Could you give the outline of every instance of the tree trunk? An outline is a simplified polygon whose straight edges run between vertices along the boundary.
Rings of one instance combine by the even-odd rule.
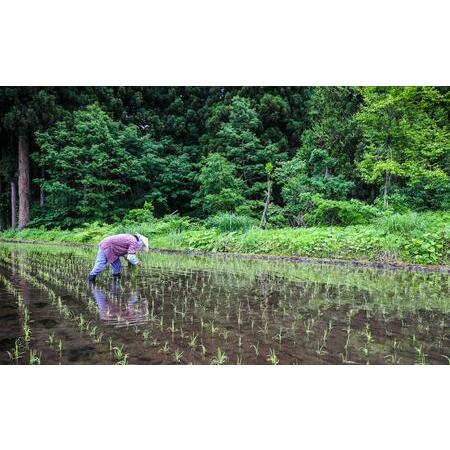
[[[260,227],[264,229],[267,227],[267,217],[268,209],[270,202],[271,195],[272,189],[272,181],[268,179],[267,191],[266,196],[263,213],[262,214]]]
[[[391,175],[389,172],[386,172],[385,177],[384,189],[383,200],[383,205],[384,209],[386,209],[388,205],[388,194],[390,185]]]
[[[15,229],[17,225],[17,207],[16,190],[16,186],[15,182],[11,182],[11,228]]]
[[[40,203],[39,203],[41,208],[44,206],[45,198],[44,190],[42,186],[40,188]],[[44,179],[45,173],[43,166],[41,169],[41,178]]]
[[[29,204],[30,198],[30,185],[29,162],[29,146],[28,137],[23,134],[19,136],[18,154],[19,152],[19,166],[18,164],[19,174],[18,184],[19,192],[19,229],[23,229],[28,224],[30,216],[30,208]]]

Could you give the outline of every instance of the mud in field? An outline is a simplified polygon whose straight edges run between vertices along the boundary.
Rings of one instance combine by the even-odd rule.
[[[125,269],[120,283],[113,283],[110,273],[102,274],[95,285],[88,285],[86,279],[95,253],[89,249],[49,248],[42,246],[0,244],[0,364],[330,364],[448,364],[450,355],[449,322],[450,303],[448,273],[417,273],[368,269],[302,265],[284,261],[233,261],[228,258],[151,254],[143,256],[141,267],[136,274]]]

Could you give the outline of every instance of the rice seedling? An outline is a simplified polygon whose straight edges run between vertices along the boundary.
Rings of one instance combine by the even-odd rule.
[[[344,353],[341,353],[341,355],[343,363],[352,363],[352,361],[349,361],[348,358],[348,350],[350,338],[350,335],[352,330],[350,324],[345,328],[342,330],[346,331],[346,341],[344,347]]]
[[[211,335],[212,336],[218,331],[218,327],[216,327],[214,326],[214,322],[212,321],[209,323]]]
[[[384,357],[385,361],[391,364],[400,364],[400,360],[401,360],[398,356],[398,351],[400,348],[400,343],[395,339],[394,338],[393,345],[393,350],[392,354],[389,354]]]
[[[222,336],[224,340],[227,340],[230,332],[229,330],[224,330],[218,334],[220,335],[218,336]]]
[[[89,331],[89,335],[95,339],[97,331],[97,326],[93,326],[93,327],[89,329],[89,325],[85,328]]]
[[[207,350],[203,343],[203,341],[200,345],[202,356],[205,357],[207,353]]]
[[[160,350],[159,348],[159,353],[166,354],[168,354],[170,351],[170,349],[167,341],[166,340],[164,345]]]
[[[414,348],[417,354],[416,357],[416,364],[423,365],[427,364],[426,363],[426,359],[428,355],[425,352],[422,344]]]
[[[314,325],[314,318],[310,318],[305,321],[304,320],[305,332],[307,339],[309,338],[309,334],[313,334],[314,332],[312,329]]]
[[[167,328],[167,331],[170,331],[172,334],[173,335],[178,331],[176,327],[175,328],[175,323],[173,319],[172,318],[171,325],[171,326]]]
[[[276,354],[274,349],[269,349],[269,353],[266,358],[266,361],[270,362],[273,365],[278,365],[279,363],[279,359]]]
[[[194,350],[196,349],[197,343],[198,335],[194,333],[193,332],[189,340],[188,344],[191,349]]]
[[[124,352],[124,347],[122,344],[119,348],[119,346],[114,346],[113,349],[114,354],[117,362],[116,363],[116,364],[121,365],[125,365],[127,364],[128,356],[129,355]]]
[[[29,364],[32,365],[40,365],[41,363],[41,354],[37,355],[37,351],[31,349],[29,353]]]
[[[80,331],[83,331],[85,327],[86,323],[86,321],[82,313],[78,317],[78,321],[77,321]]]
[[[150,338],[151,334],[149,330],[146,330],[142,333],[144,341],[148,341]]]
[[[58,347],[59,355],[61,358],[62,354],[62,348],[63,350],[62,340],[59,340]]]
[[[178,348],[177,348],[174,353],[174,357],[173,359],[175,363],[179,364],[181,362],[181,358],[182,358],[184,352],[179,350]]]
[[[157,339],[157,338],[152,337],[150,340],[150,346],[154,347],[158,347],[160,343]]]
[[[217,349],[217,354],[216,356],[212,358],[211,363],[213,365],[221,365],[225,364],[228,359],[227,355],[223,352],[222,352],[220,348]]]
[[[259,342],[257,342],[256,345],[252,344],[251,343],[250,348],[253,348],[255,352],[255,355],[258,356],[259,356]]]
[[[22,327],[23,333],[23,338],[25,343],[27,344],[30,342],[31,338],[31,330],[28,324],[28,322],[24,322]]]
[[[282,328],[280,325],[279,332],[271,339],[276,340],[278,340],[279,344],[281,345],[283,335],[282,332]]]
[[[14,341],[14,347],[10,350],[12,351],[7,351],[7,353],[11,361],[13,361],[17,364],[23,353],[21,349],[22,344],[20,338],[19,338]]]
[[[55,339],[55,332],[51,332],[53,333],[49,334],[47,342],[48,342],[51,347],[54,345]]]

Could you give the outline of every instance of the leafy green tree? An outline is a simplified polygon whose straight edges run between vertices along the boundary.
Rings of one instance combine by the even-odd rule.
[[[42,152],[35,155],[36,160],[47,167],[47,179],[40,181],[47,193],[47,207],[44,221],[59,223],[63,226],[72,226],[95,220],[110,222],[117,221],[133,203],[126,196],[131,195],[135,186],[146,182],[145,172],[143,168],[144,163],[135,149],[130,145],[130,141],[140,142],[135,126],[126,127],[110,118],[98,105],[92,105],[87,108],[76,112],[66,120],[59,122],[48,130],[37,134],[37,140]],[[141,141],[141,150],[145,150],[145,143]]]
[[[200,207],[205,214],[215,214],[219,212],[234,212],[238,206],[244,202],[244,198],[242,194],[243,186],[242,180],[235,176],[235,166],[229,162],[221,155],[217,153],[211,153],[205,160],[203,165],[197,178],[199,185],[199,189],[193,202],[194,206]]]
[[[205,147],[221,154],[229,161],[235,165],[237,173],[244,180],[246,187],[244,194],[247,198],[260,200],[264,193],[266,185],[265,176],[265,165],[269,162],[277,163],[286,159],[287,155],[278,151],[278,147],[274,144],[264,145],[258,136],[262,123],[259,115],[248,99],[235,96],[228,105],[218,104],[212,111],[207,123],[209,133],[203,140]]]
[[[432,87],[367,87],[362,89],[364,101],[363,107],[357,115],[357,119],[363,130],[366,147],[358,168],[363,179],[370,183],[383,187],[383,206],[388,207],[388,198],[393,181],[397,179],[397,184],[421,190],[420,185],[429,190],[433,184],[448,185],[448,156],[450,149],[450,132],[448,123],[449,96]]]

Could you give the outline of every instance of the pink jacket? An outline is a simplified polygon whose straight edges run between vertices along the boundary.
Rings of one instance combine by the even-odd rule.
[[[128,234],[118,234],[106,238],[100,243],[100,247],[104,252],[107,259],[108,263],[112,263],[120,257],[129,254],[134,254],[142,248],[142,242],[137,239],[134,235]]]

